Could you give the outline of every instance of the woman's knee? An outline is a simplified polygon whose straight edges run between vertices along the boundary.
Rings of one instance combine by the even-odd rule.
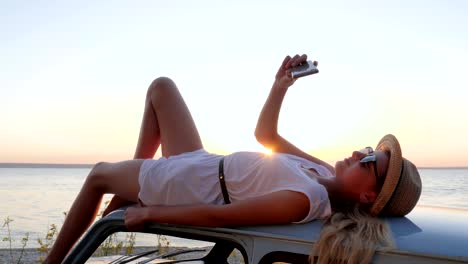
[[[104,190],[106,189],[106,185],[109,181],[107,172],[111,163],[107,162],[99,162],[94,165],[89,174],[86,180],[85,184],[91,185],[94,188]]]
[[[169,91],[177,90],[177,88],[174,82],[171,78],[165,77],[159,77],[154,80],[149,87],[147,93],[147,98],[154,98],[160,97],[165,95],[163,94]]]

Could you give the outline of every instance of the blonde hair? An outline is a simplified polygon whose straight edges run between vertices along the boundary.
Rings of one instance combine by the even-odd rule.
[[[394,242],[388,225],[382,220],[378,218],[370,216],[355,206],[354,208],[344,212],[335,212],[327,219],[319,238],[309,258],[309,262],[321,264],[326,263],[370,263],[376,249],[385,250],[394,247]],[[318,259],[314,258],[318,255]]]

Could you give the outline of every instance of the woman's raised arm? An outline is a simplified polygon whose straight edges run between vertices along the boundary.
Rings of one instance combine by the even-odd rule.
[[[334,167],[323,161],[304,152],[279,135],[277,127],[281,106],[285,95],[289,87],[293,85],[295,81],[289,74],[289,69],[307,60],[307,55],[296,55],[292,58],[288,55],[284,60],[275,77],[275,81],[272,87],[269,95],[263,107],[258,120],[255,132],[255,136],[258,142],[274,152],[286,153],[301,157],[324,166],[334,174]]]

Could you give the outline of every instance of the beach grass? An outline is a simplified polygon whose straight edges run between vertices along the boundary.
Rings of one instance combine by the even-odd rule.
[[[12,264],[29,263],[42,263],[45,257],[48,253],[55,240],[58,233],[57,224],[49,224],[47,232],[43,238],[38,238],[37,241],[40,246],[37,248],[26,248],[30,238],[28,232],[21,239],[21,248],[13,248],[14,239],[11,234],[11,224],[15,221],[10,217],[6,217],[2,226],[6,231],[6,236],[2,238],[2,242],[7,244],[6,248],[0,249],[0,259]],[[157,254],[163,254],[188,249],[187,247],[173,247],[167,237],[163,235],[156,235],[156,246],[145,246],[135,247],[137,237],[137,233],[126,233],[125,239],[119,239],[116,233],[108,237],[99,247],[94,253],[91,259],[86,263],[105,263],[101,261],[112,259],[112,256],[121,256],[128,255],[156,250]],[[197,252],[171,257],[171,259],[176,259],[201,258],[210,251],[211,247],[195,248],[206,250],[203,252]],[[244,263],[242,255],[239,251],[235,250],[230,254],[229,263]]]
[[[6,249],[0,249],[0,259],[8,260],[8,263],[31,263],[32,259],[30,258],[36,258],[34,262],[42,263],[49,252],[58,234],[58,228],[56,224],[50,224],[47,228],[47,232],[43,238],[37,238],[38,248],[32,250],[26,248],[30,238],[27,232],[24,237],[21,238],[21,248],[13,248],[12,246],[15,241],[11,233],[11,223],[15,221],[8,215],[4,220],[2,227],[6,229],[6,237],[1,238],[3,243],[7,243]],[[136,233],[126,233],[125,238],[119,239],[116,232],[107,238],[99,247],[93,255],[94,256],[98,257],[123,254],[128,255],[134,253],[137,236]],[[169,252],[172,248],[168,239],[163,235],[157,235],[157,243],[155,247],[150,247],[154,250],[156,248],[159,254],[163,254]],[[98,213],[97,217],[102,217],[104,209],[103,209]],[[110,201],[105,201],[104,208],[107,206]],[[65,218],[68,212],[63,212],[64,218]]]
[[[8,216],[4,220],[2,227],[6,229],[6,236],[1,238],[3,243],[7,243],[6,248],[0,249],[0,260],[7,260],[10,264],[31,263],[42,263],[49,252],[58,234],[58,226],[54,224],[47,225],[47,232],[43,238],[37,238],[38,248],[27,248],[27,245],[30,240],[29,233],[20,238],[21,248],[13,248],[14,238],[12,237],[10,224],[15,220]],[[98,248],[93,255],[94,258],[119,255],[129,255],[157,249],[157,254],[164,254],[169,252],[173,252],[177,250],[188,249],[187,247],[176,247],[172,246],[168,238],[163,235],[156,234],[156,245],[151,247],[146,246],[140,247],[135,247],[137,239],[137,233],[125,233],[125,237],[118,236],[118,233],[114,233],[107,238]],[[243,258],[241,253],[236,250],[231,254],[229,263],[244,263]],[[206,253],[193,253],[189,254],[185,254],[171,259],[183,259],[187,257],[201,257]],[[104,209],[101,209],[97,216],[98,218],[102,217]],[[110,201],[108,199],[104,204],[103,208],[107,207]],[[207,253],[211,247],[205,247]],[[63,212],[64,219],[68,212]]]
[[[44,238],[36,238],[39,245],[39,248],[26,248],[30,238],[28,233],[23,237],[21,239],[21,248],[13,248],[12,246],[15,241],[11,234],[11,225],[14,220],[9,216],[4,219],[2,227],[6,229],[6,236],[2,238],[2,242],[7,244],[6,248],[0,250],[0,259],[5,260],[9,263],[41,263],[49,252],[58,234],[58,229],[56,224],[50,224]],[[118,239],[117,233],[114,233],[105,240],[93,254],[94,257],[99,257],[117,255],[129,255],[146,250],[156,250],[160,254],[171,252],[174,250],[179,249],[178,247],[172,247],[169,240],[163,235],[156,235],[157,244],[153,247],[135,247],[137,237],[137,233],[126,233],[125,239]]]
[[[25,233],[27,234],[21,239],[21,243],[22,247],[19,249],[15,249],[19,254],[13,254],[14,249],[12,248],[13,239],[11,235],[11,231],[10,224],[14,220],[8,216],[4,219],[4,225],[3,223],[2,228],[6,228],[7,232],[7,236],[3,237],[2,240],[3,242],[7,242],[9,247],[8,248],[8,252],[9,254],[4,256],[2,255],[0,259],[4,259],[4,260],[8,259],[11,263],[22,263],[23,255],[24,257],[25,247],[26,247],[29,240],[29,233]]]

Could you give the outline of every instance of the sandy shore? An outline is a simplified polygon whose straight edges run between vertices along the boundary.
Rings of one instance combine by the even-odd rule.
[[[25,264],[34,263],[38,263],[42,255],[43,259],[45,255],[41,254],[35,249],[25,249],[19,262],[18,261],[21,255],[21,249],[14,249],[10,251],[9,249],[0,249],[0,264],[25,263]],[[190,248],[193,249],[204,249],[206,252],[196,252],[184,254],[179,255],[171,259],[183,259],[198,258],[203,256],[208,253],[211,247],[205,247],[201,248]],[[106,256],[102,257],[94,256],[87,261],[86,263],[94,264],[107,263],[117,258],[120,255],[116,255],[112,256]],[[241,254],[238,252],[234,252],[229,259],[229,263],[243,263]],[[137,247],[132,254],[144,252],[157,249],[154,247]],[[170,252],[181,250],[190,249],[183,247],[170,247],[167,249],[169,253]],[[140,261],[145,260],[142,258],[137,260]],[[151,255],[148,257],[155,256],[157,255]],[[159,263],[157,262],[149,262],[152,263]]]

